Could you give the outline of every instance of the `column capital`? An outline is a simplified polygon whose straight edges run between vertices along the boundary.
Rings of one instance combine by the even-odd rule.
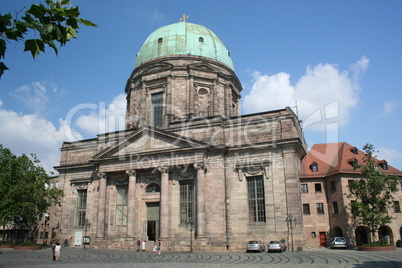
[[[126,170],[126,174],[131,177],[132,176],[137,176],[137,174],[136,170],[132,169],[130,170]]]
[[[99,178],[100,179],[106,179],[107,177],[107,176],[106,172],[98,172],[97,175]]]
[[[204,170],[204,171],[206,170],[206,166],[204,162],[196,162],[193,164],[194,168],[196,168],[198,170]]]
[[[158,166],[158,171],[162,173],[168,173],[170,171],[170,167],[168,166],[160,166],[159,168]]]

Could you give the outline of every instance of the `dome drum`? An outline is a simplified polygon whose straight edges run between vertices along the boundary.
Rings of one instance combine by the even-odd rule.
[[[162,58],[153,60],[151,64],[144,64],[136,68],[128,82],[126,87],[128,107],[127,110],[126,127],[130,128],[139,124],[153,125],[152,120],[152,98],[161,92],[162,104],[162,124],[157,127],[168,128],[171,121],[175,120],[183,120],[195,117],[209,117],[218,115],[226,117],[239,116],[239,105],[241,85],[233,71],[225,67],[215,61],[210,61],[206,62],[198,58],[188,57],[164,57]],[[202,89],[208,90],[208,95]]]

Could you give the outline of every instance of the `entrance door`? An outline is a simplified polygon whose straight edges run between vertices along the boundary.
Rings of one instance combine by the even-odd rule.
[[[156,202],[154,203],[147,203],[147,221],[146,226],[148,241],[154,241],[158,240],[159,236],[159,209],[160,203]]]
[[[320,242],[320,247],[326,247],[326,233],[324,232],[319,232]]]
[[[368,243],[368,233],[364,227],[360,226],[358,227],[357,227],[355,232],[356,240],[356,245],[359,246],[363,245]]]

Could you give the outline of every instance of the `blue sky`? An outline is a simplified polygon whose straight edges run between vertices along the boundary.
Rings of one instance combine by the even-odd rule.
[[[402,127],[402,1],[267,1],[238,1],[193,1],[73,0],[71,4],[79,6],[82,17],[98,24],[98,28],[84,27],[79,30],[77,39],[62,47],[58,57],[49,49],[34,61],[29,53],[23,51],[23,43],[9,43],[4,62],[12,70],[5,72],[0,81],[0,144],[11,149],[14,154],[36,153],[47,171],[60,162],[59,149],[64,141],[93,138],[100,132],[113,131],[124,127],[123,121],[125,110],[125,84],[134,67],[136,54],[147,37],[159,27],[178,22],[184,13],[189,15],[188,22],[204,25],[216,33],[230,51],[237,75],[243,85],[241,113],[245,114],[283,108],[288,105],[294,109],[296,101],[308,145],[331,142],[347,142],[361,149],[365,143],[372,143],[378,151],[377,157],[402,170],[402,143],[399,138]],[[39,1],[3,0],[0,9],[1,13],[18,10]]]

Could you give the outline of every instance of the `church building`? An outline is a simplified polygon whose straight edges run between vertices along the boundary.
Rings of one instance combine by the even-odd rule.
[[[289,107],[277,110],[245,115],[240,115],[240,99],[242,86],[236,75],[230,53],[220,39],[209,28],[184,21],[162,27],[150,34],[137,54],[134,68],[126,84],[127,104],[125,130],[101,134],[92,139],[62,143],[60,165],[55,167],[59,173],[59,188],[64,190],[60,219],[60,229],[59,240],[78,246],[83,245],[83,237],[89,239],[90,247],[135,249],[138,238],[150,245],[159,240],[166,251],[243,251],[248,240],[261,240],[265,242],[284,239],[295,248],[302,248],[305,242],[299,176],[301,160],[306,155],[306,145],[298,118]]]

